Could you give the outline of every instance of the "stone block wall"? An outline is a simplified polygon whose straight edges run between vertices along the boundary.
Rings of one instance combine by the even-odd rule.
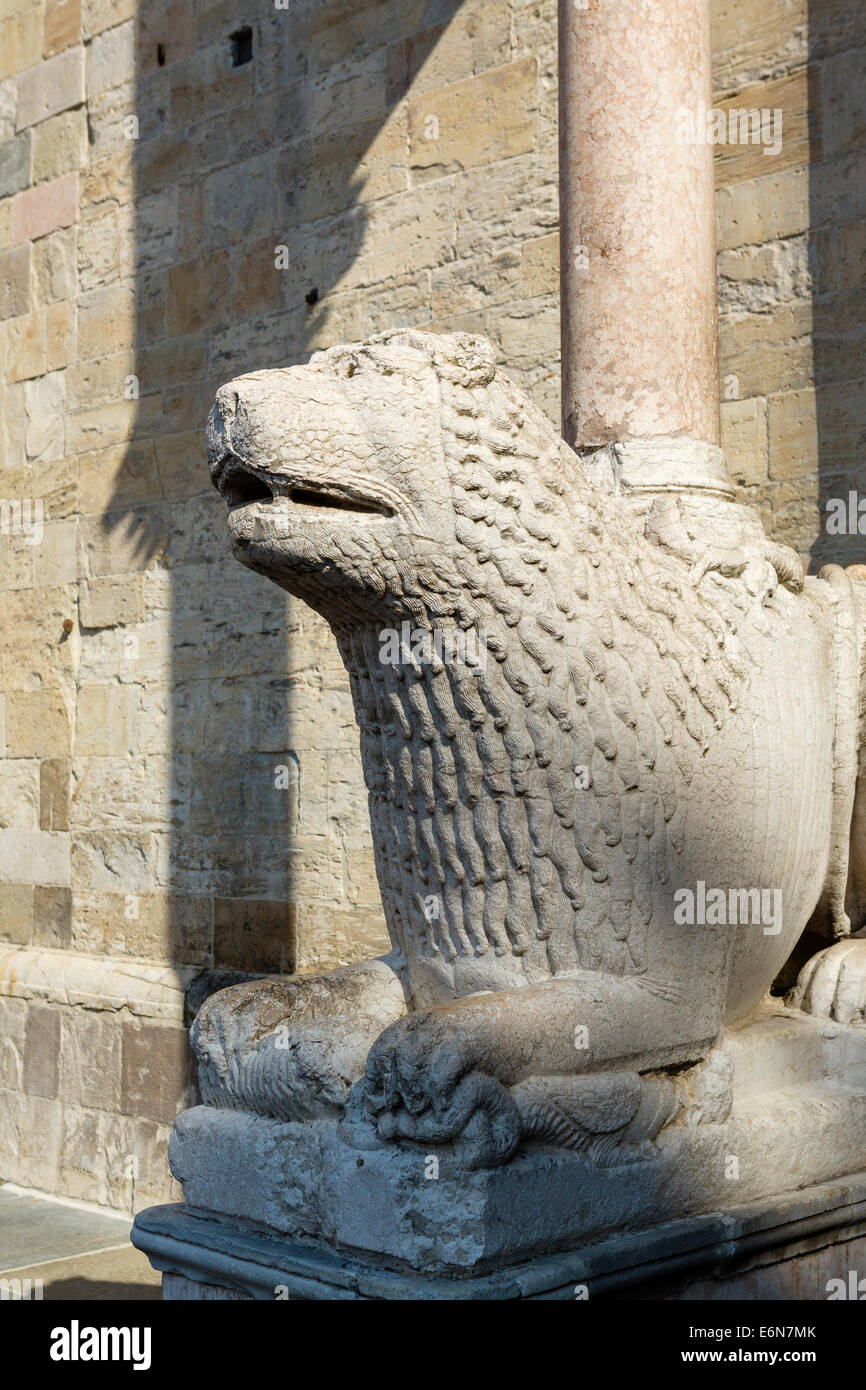
[[[721,109],[781,111],[781,149],[773,155],[752,142],[717,149],[720,334],[724,442],[732,472],[774,536],[798,550],[814,572],[825,562],[850,563],[866,560],[866,517],[862,534],[828,534],[828,499],[866,496],[866,27],[862,7],[844,0],[714,0],[715,105]]]
[[[0,1177],[114,1206],[132,1207],[171,1197],[164,1152],[172,1116],[195,1096],[184,1036],[190,986],[199,993],[236,972],[321,970],[385,946],[348,685],[329,634],[317,617],[231,560],[221,505],[206,481],[201,433],[215,387],[240,371],[302,361],[315,349],[398,325],[481,330],[554,421],[559,413],[556,0],[238,0],[0,0]],[[735,474],[774,532],[805,554],[816,548],[823,495],[858,470],[866,411],[861,348],[866,209],[864,34],[854,0],[716,0],[717,104],[783,108],[783,148],[774,157],[751,145],[718,150],[721,331],[725,442]]]

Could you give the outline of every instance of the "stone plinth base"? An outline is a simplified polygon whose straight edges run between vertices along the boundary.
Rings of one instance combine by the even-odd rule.
[[[137,1217],[131,1239],[164,1274],[165,1299],[228,1300],[475,1300],[611,1298],[733,1299],[828,1299],[828,1282],[840,1279],[848,1289],[851,1271],[866,1272],[866,1172],[843,1183],[824,1184],[779,1198],[690,1219],[666,1223],[635,1235],[621,1235],[579,1249],[543,1256],[496,1271],[462,1277],[428,1276],[409,1270],[390,1270],[360,1258],[307,1247],[179,1205],[152,1208]]]
[[[171,1277],[166,1296],[191,1296],[187,1281],[269,1299],[280,1286],[299,1298],[463,1298],[564,1297],[584,1280],[600,1291],[630,1297],[656,1286],[716,1279],[715,1269],[761,1252],[761,1268],[808,1256],[816,1289],[853,1267],[844,1250],[866,1227],[866,1028],[830,1024],[773,1005],[760,1020],[727,1035],[710,1075],[727,1093],[721,1107],[710,1092],[685,1091],[681,1113],[655,1140],[599,1162],[571,1150],[529,1146],[502,1167],[467,1172],[448,1145],[435,1150],[372,1141],[359,1149],[359,1135],[335,1121],[286,1123],[245,1112],[198,1107],[178,1117],[170,1146],[172,1170],[183,1186],[186,1206],[154,1208],[138,1217],[132,1239]],[[788,1271],[782,1282],[793,1290],[805,1275]],[[830,1248],[830,1273],[813,1251]],[[826,1296],[753,1293],[755,1297]]]

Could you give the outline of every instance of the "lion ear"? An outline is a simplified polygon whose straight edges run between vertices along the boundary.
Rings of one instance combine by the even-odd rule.
[[[467,386],[486,386],[493,380],[496,372],[496,359],[494,347],[486,338],[466,333],[456,333],[439,340],[447,344],[444,353],[446,367],[451,369],[447,374],[452,377],[456,367],[460,384]]]
[[[467,387],[486,386],[493,380],[496,370],[495,349],[485,337],[468,333],[436,334],[413,329],[395,329],[380,334],[368,340],[368,345],[403,346],[412,348],[428,357],[438,375]]]

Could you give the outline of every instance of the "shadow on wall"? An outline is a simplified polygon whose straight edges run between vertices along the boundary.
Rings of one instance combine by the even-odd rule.
[[[801,429],[814,441],[815,457],[803,459],[803,466],[818,473],[819,532],[811,550],[812,572],[829,562],[841,564],[866,563],[866,17],[860,6],[836,6],[827,0],[809,0],[809,103],[811,116],[809,182],[809,247],[812,283],[814,393],[805,391],[784,398],[791,432]]]
[[[203,429],[216,387],[240,372],[304,362],[315,349],[358,336],[353,319],[355,298],[342,285],[363,252],[371,199],[405,184],[405,139],[397,151],[387,124],[461,0],[295,0],[284,10],[269,0],[156,4],[144,0],[137,28],[137,99],[133,134],[137,420],[103,523],[114,573],[143,572],[143,622],[125,638],[123,677],[142,686],[138,755],[168,789],[171,820],[153,835],[156,894],[169,895],[169,920],[159,933],[173,961],[227,970],[290,971],[318,963],[302,947],[308,910],[322,941],[334,930],[330,902],[343,891],[340,855],[327,840],[327,810],[320,807],[330,756],[344,757],[355,738],[344,676],[330,635],[317,617],[232,559],[226,537],[224,504],[210,488],[203,458]],[[367,905],[347,926],[378,946],[383,938],[378,906]],[[300,953],[297,901],[307,897]],[[324,744],[332,734],[342,741],[332,752]],[[306,804],[300,815],[301,762]]]

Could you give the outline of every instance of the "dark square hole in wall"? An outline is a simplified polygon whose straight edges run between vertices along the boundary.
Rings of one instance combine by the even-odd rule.
[[[253,37],[251,28],[245,27],[230,35],[232,66],[241,66],[251,61],[253,56]]]

